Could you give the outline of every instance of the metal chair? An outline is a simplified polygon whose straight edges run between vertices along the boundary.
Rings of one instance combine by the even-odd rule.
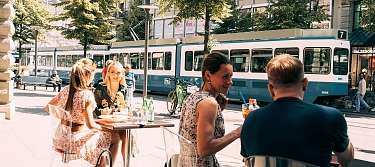
[[[319,166],[296,160],[291,159],[287,158],[272,156],[263,156],[258,155],[254,156],[250,156],[244,159],[245,165],[247,167],[319,167]]]
[[[54,167],[65,166],[79,166],[84,167],[89,166],[88,162],[82,159],[81,155],[78,141],[75,141],[72,130],[73,125],[71,116],[69,112],[57,106],[52,105],[48,105],[48,108],[51,121],[52,147],[53,147],[54,155],[51,160],[50,165]],[[111,154],[109,150],[105,149],[101,153],[96,162],[95,167],[99,166],[101,161],[104,160],[104,164],[101,164],[107,167],[112,167],[111,158],[112,160]],[[56,143],[64,143],[63,145],[59,145]],[[62,123],[63,120],[66,123]],[[67,121],[69,123],[66,125]]]
[[[182,136],[174,132],[167,128],[163,127],[163,133],[165,149],[166,158],[166,162],[165,167],[179,167],[181,166],[196,167],[197,161],[197,153],[195,145],[193,143]]]

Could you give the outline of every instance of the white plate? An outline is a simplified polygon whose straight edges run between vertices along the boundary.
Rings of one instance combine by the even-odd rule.
[[[121,115],[100,115],[99,118],[104,119],[113,119],[118,120],[129,119],[129,116]]]

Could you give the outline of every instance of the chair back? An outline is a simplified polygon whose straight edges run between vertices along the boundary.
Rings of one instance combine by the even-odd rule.
[[[246,167],[319,167],[319,166],[296,160],[291,159],[287,158],[272,156],[263,156],[257,155],[255,156],[251,156],[244,159]]]
[[[78,142],[75,142],[73,137],[72,130],[72,118],[70,113],[64,109],[60,107],[52,105],[48,105],[48,110],[51,123],[51,130],[52,146],[55,155],[56,154],[59,156],[54,156],[51,162],[51,166],[60,166],[63,164],[65,165],[71,161],[76,160],[81,158],[79,150],[77,146]]]
[[[166,167],[178,167],[183,166],[196,167],[197,161],[197,153],[195,145],[193,143],[182,136],[174,132],[167,128],[163,127],[163,133],[165,150],[166,158]]]

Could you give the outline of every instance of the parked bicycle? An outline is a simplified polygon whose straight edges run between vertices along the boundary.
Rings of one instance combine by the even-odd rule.
[[[171,117],[172,116],[179,116],[182,106],[188,96],[189,95],[199,90],[199,89],[196,85],[196,84],[191,83],[182,79],[174,78],[170,78],[170,81],[175,81],[176,85],[175,84],[175,89],[171,91],[168,95],[167,100],[167,109]]]

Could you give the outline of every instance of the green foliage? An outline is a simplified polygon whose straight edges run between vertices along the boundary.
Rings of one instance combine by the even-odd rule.
[[[223,19],[221,23],[219,23],[217,28],[214,29],[213,33],[218,34],[230,33],[241,32],[246,32],[251,31],[253,24],[253,19],[251,13],[241,13],[239,9],[236,9],[235,2],[236,1],[231,1],[231,5],[230,3],[231,9],[231,16],[228,17]]]
[[[368,31],[375,32],[375,0],[363,0],[362,3],[364,6],[365,7],[362,12],[361,21],[362,26]]]
[[[229,2],[232,0],[156,0],[159,6],[160,13],[165,13],[172,9],[177,9],[176,17],[174,17],[174,23],[183,21],[185,19],[195,18],[200,19],[205,19],[204,48],[205,55],[209,53],[209,48],[208,44],[209,42],[210,28],[209,23],[212,21],[220,23],[224,18],[229,17],[231,12]]]
[[[57,27],[67,39],[75,39],[79,40],[81,45],[83,45],[87,50],[87,46],[91,44],[109,44],[110,40],[114,38],[114,34],[112,31],[112,27],[111,23],[112,15],[117,9],[116,5],[117,1],[113,0],[65,0],[58,3],[54,5],[64,8],[64,12],[54,19],[56,21],[68,21],[67,26],[65,27]]]
[[[268,3],[273,4],[264,11],[266,12],[258,12],[254,14],[254,22],[257,24],[253,27],[257,30],[269,30],[282,29],[299,28],[306,29],[310,28],[313,22],[320,22],[328,19],[328,15],[327,15],[325,10],[320,6],[316,4],[311,4],[311,0],[269,0]]]
[[[13,36],[13,40],[19,41],[20,45],[29,43],[33,43],[36,33],[33,27],[38,27],[39,34],[43,34],[44,31],[50,28],[49,21],[50,17],[51,17],[46,7],[41,0],[18,0],[14,2],[14,6],[16,13],[13,23],[15,28],[15,33]]]
[[[174,8],[178,9],[178,12],[175,18],[174,17],[175,22],[180,22],[184,19],[192,18],[205,19],[206,3],[208,8],[210,12],[210,17],[217,22],[220,22],[221,20],[222,19],[230,16],[230,9],[229,0],[156,0],[159,5],[160,13],[165,13]]]
[[[132,0],[134,1],[129,2],[129,10],[124,12],[121,14],[123,18],[123,24],[120,25],[117,29],[117,37],[119,41],[126,41],[133,40],[133,36],[132,38],[130,31],[130,28],[133,28],[136,34],[138,35],[139,39],[145,39],[144,34],[145,36],[145,22],[144,22],[146,17],[145,13],[143,9],[136,7],[143,4],[143,0]]]

